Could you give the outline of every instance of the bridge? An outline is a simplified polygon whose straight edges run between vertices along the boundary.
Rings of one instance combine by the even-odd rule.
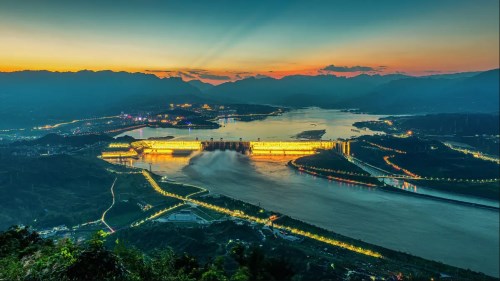
[[[233,150],[243,154],[260,155],[309,155],[314,154],[319,150],[327,150],[336,149],[344,153],[349,151],[349,147],[348,142],[338,141],[241,141],[235,141],[215,140],[211,139],[206,141],[176,140],[143,140],[132,142],[128,147],[128,151],[126,145],[110,144],[110,147],[123,149],[118,151],[110,151],[101,153],[103,158],[132,157],[136,157],[139,155],[179,154],[189,154],[196,151]]]

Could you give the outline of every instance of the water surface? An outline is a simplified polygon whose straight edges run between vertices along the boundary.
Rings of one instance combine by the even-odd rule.
[[[222,194],[273,210],[344,235],[371,243],[464,268],[468,268],[495,276],[499,276],[499,212],[409,196],[318,178],[298,172],[284,165],[292,158],[278,157],[247,156],[231,151],[193,153],[190,157],[151,156],[132,162],[136,167],[148,168],[151,162],[153,171],[178,181],[204,186],[214,193]],[[286,139],[304,130],[327,129],[324,139],[346,138],[357,134],[351,125],[355,121],[378,119],[378,116],[360,115],[329,110],[305,109],[262,121],[228,123],[225,127],[215,130],[186,130],[145,128],[124,133],[136,137],[146,137],[173,135],[182,139],[206,138],[245,139]]]

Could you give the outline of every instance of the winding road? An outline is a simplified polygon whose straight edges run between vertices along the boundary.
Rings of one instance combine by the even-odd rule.
[[[112,203],[109,208],[104,211],[101,218],[102,223],[109,229],[111,233],[114,233],[115,231],[107,222],[106,224],[105,217],[106,213],[114,206],[115,202],[115,200],[114,187],[117,180],[117,177],[115,177],[115,180],[114,180],[110,189],[112,196]]]

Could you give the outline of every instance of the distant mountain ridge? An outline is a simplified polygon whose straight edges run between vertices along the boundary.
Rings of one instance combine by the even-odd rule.
[[[498,112],[499,98],[499,69],[489,71],[451,74],[440,74],[421,77],[416,77],[398,74],[384,75],[368,75],[364,74],[349,78],[330,75],[308,76],[288,76],[280,79],[268,78],[257,79],[252,78],[220,84],[206,91],[206,95],[216,100],[228,102],[277,104],[292,106],[316,106],[336,108],[358,108],[363,111],[387,114],[393,114],[437,112]]]
[[[183,81],[179,78],[160,78],[151,74],[104,71],[85,71],[75,72],[23,71],[18,72],[0,73],[0,121],[0,128],[5,128],[43,125],[52,120],[66,120],[74,118],[90,117],[99,115],[118,114],[122,111],[135,110],[155,106],[166,105],[170,103],[191,102],[201,101],[201,92],[195,87]]]
[[[214,85],[209,83],[203,82],[199,80],[189,80],[188,83],[199,89],[201,92],[206,91],[214,87]]]
[[[443,113],[476,112],[495,113],[499,111],[499,93],[500,73],[498,68],[480,73],[474,76],[470,77],[450,79],[443,78],[421,77],[411,77],[399,80],[389,82],[374,89],[364,96],[353,100],[348,104],[353,107],[358,107],[364,111],[374,112],[388,114],[423,113]]]
[[[346,101],[354,97],[360,96],[378,86],[393,80],[404,78],[407,76],[396,74],[383,76],[379,75],[361,75],[350,78],[329,75],[307,76],[301,75],[287,76],[280,79],[270,78],[263,78],[257,79],[253,77],[233,82],[224,83],[214,87],[207,91],[208,96],[214,99],[242,103],[248,102],[253,103],[265,103],[296,106],[325,106],[329,107],[341,105],[341,102]]]
[[[160,78],[151,74],[105,71],[54,72],[36,71],[0,72],[0,129],[17,128],[35,126],[88,117],[118,114],[122,111],[144,110],[161,111],[170,103],[198,102],[261,104],[272,104],[296,107],[313,106],[328,108],[357,108],[366,112],[389,114],[429,113],[438,112],[499,112],[499,68],[489,71],[474,73],[440,74],[422,77],[414,77],[400,74],[380,75],[368,75],[364,74],[349,78],[330,75],[307,76],[303,75],[288,76],[278,79],[267,77],[258,79],[253,77],[214,86],[197,80],[186,82],[178,78]]]

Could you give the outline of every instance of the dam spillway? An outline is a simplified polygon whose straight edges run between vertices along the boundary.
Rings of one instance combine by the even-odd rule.
[[[195,151],[231,150],[240,152],[244,154],[259,155],[309,155],[314,154],[319,150],[325,150],[336,149],[344,147],[343,142],[339,141],[241,141],[207,140],[209,141],[169,140],[139,140],[131,143],[128,151],[123,151],[123,157],[128,157],[125,155],[150,155],[173,154],[189,154]],[[101,157],[106,158],[115,157],[121,153],[115,151],[112,153],[103,152]],[[118,147],[114,143],[113,147]],[[131,152],[133,151],[137,154]]]

